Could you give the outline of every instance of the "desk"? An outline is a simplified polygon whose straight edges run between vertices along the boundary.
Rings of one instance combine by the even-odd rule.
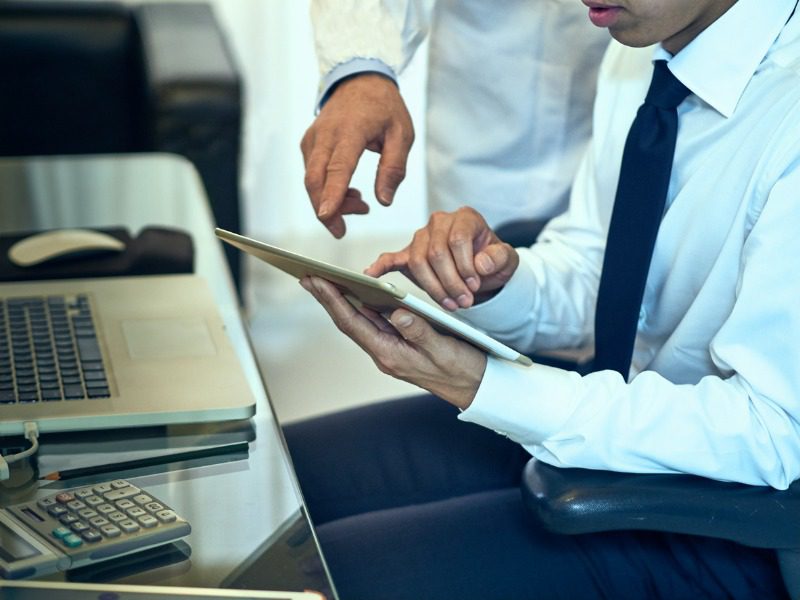
[[[78,467],[93,454],[103,453],[105,462],[125,461],[132,449],[145,451],[248,440],[250,444],[249,456],[231,460],[220,457],[195,466],[172,464],[133,474],[119,474],[168,502],[194,526],[186,542],[138,558],[126,557],[48,578],[171,586],[226,587],[296,591],[310,589],[335,599],[335,593],[302,503],[302,499],[241,318],[236,295],[219,243],[214,236],[211,213],[199,177],[188,162],[172,155],[140,155],[132,156],[17,159],[0,160],[0,233],[66,227],[126,226],[134,236],[147,225],[173,226],[191,233],[195,247],[195,272],[208,280],[257,402],[255,417],[249,421],[65,434],[42,435],[38,463],[40,475],[58,467]],[[0,505],[21,502],[44,494],[31,466],[30,477],[19,476],[0,488]],[[116,478],[107,474],[88,480],[49,483],[46,491]]]

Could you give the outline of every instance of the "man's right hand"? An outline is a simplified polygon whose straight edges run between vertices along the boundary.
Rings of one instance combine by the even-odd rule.
[[[414,139],[413,125],[408,111],[395,83],[382,75],[367,73],[345,80],[338,85],[303,138],[301,144],[306,169],[305,186],[318,218],[337,239],[345,235],[346,228],[343,216],[350,214],[366,214],[370,207],[363,201],[360,190],[349,187],[351,179],[361,155],[365,149],[381,154],[375,181],[375,195],[379,202],[386,206],[390,205],[398,186],[405,177],[407,158]]]
[[[452,311],[461,308],[468,308],[491,297],[507,283],[519,265],[519,256],[514,248],[500,240],[477,211],[469,207],[463,207],[452,213],[437,212],[432,214],[427,225],[416,232],[410,244],[400,251],[383,253],[363,272],[375,278],[392,271],[399,271],[411,279],[433,299],[446,309]]]

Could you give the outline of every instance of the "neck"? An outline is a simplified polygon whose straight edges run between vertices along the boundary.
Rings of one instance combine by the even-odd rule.
[[[718,0],[720,1],[710,3],[705,11],[704,11],[687,27],[673,36],[662,41],[662,46],[669,52],[674,55],[684,48],[709,26],[717,20],[731,8],[735,4],[737,0]]]

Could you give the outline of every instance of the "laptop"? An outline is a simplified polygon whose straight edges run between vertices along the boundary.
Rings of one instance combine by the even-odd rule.
[[[196,274],[59,280],[0,284],[0,435],[22,434],[25,422],[36,422],[39,433],[246,419],[255,413],[255,401],[206,281]]]

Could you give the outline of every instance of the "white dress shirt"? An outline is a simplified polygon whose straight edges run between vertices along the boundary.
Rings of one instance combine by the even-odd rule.
[[[427,34],[429,41],[426,126],[427,180],[429,209],[450,211],[466,204],[477,208],[493,226],[517,219],[548,218],[566,209],[570,186],[589,137],[597,67],[609,40],[608,32],[593,27],[586,17],[586,8],[577,0],[504,0],[501,5],[483,0],[313,0],[311,12],[322,79],[321,98],[337,80],[359,71],[378,71],[395,78],[405,67]]]
[[[491,358],[476,398],[460,418],[495,429],[524,445],[536,457],[551,464],[633,472],[681,472],[784,489],[800,475],[800,146],[800,15],[793,13],[797,0],[740,0],[669,62],[669,68],[693,93],[679,108],[679,129],[671,182],[644,296],[629,380],[610,370],[584,376],[540,365],[526,368]],[[495,298],[461,314],[502,340],[524,351],[591,344],[595,303],[606,237],[626,134],[649,85],[654,58],[671,58],[663,48],[631,49],[613,42],[602,64],[594,115],[594,137],[578,172],[567,213],[553,222],[533,248],[520,250],[521,265],[511,280]]]

